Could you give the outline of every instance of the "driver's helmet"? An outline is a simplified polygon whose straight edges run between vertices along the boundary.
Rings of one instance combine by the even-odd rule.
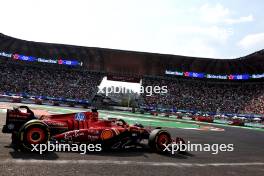
[[[134,124],[134,126],[142,128],[143,128],[145,127],[141,124],[137,122]]]

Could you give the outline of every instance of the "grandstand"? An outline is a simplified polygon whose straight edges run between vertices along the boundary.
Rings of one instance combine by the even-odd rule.
[[[168,85],[168,94],[156,94],[152,96],[148,96],[144,95],[144,98],[147,105],[150,106],[162,108],[175,108],[183,110],[199,111],[208,112],[213,112],[249,114],[264,114],[264,86],[261,82],[255,83],[227,82],[207,81],[194,79],[164,78],[148,78],[146,77],[143,82],[143,86],[157,86]]]
[[[94,96],[97,91],[97,85],[99,85],[102,79],[102,75],[98,73],[93,73],[85,71],[68,69],[61,69],[49,68],[49,69],[42,67],[24,66],[5,64],[0,64],[0,71],[1,76],[0,80],[1,82],[0,91],[3,92],[8,92],[20,94],[24,94],[25,93],[32,96],[37,96],[60,97],[68,99],[90,100]]]
[[[244,57],[233,59],[199,58],[183,56],[138,52],[88,47],[43,43],[27,41],[14,38],[0,34],[0,66],[1,82],[0,91],[3,95],[5,93],[26,94],[33,96],[42,96],[78,100],[87,100],[91,101],[97,92],[97,87],[105,75],[109,78],[118,77],[122,77],[122,80],[128,80],[132,82],[138,82],[142,80],[142,86],[168,86],[168,94],[155,94],[151,96],[142,95],[143,101],[140,101],[140,105],[145,106],[200,111],[234,113],[245,113],[264,114],[264,73],[264,51],[262,50]]]

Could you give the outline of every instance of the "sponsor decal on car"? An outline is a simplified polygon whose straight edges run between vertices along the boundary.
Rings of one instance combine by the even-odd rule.
[[[13,113],[9,113],[9,118],[18,118],[27,119],[28,118],[28,114],[19,114]]]
[[[85,113],[79,112],[80,113],[76,113],[75,118],[75,120],[79,121],[83,121],[86,120],[86,116]]]
[[[113,130],[108,129],[104,129],[106,130],[103,130],[101,134],[101,138],[102,140],[106,140],[112,138],[114,135],[112,131]]]
[[[100,131],[96,129],[90,128],[92,129],[87,129],[87,133],[91,135],[99,135]]]
[[[73,140],[71,139],[76,138],[80,136],[84,136],[85,134],[86,133],[79,131],[81,130],[73,130],[75,131],[70,131],[65,133],[64,135],[64,139]]]

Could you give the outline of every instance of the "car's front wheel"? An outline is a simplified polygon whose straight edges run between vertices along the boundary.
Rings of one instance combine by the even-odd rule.
[[[161,129],[156,129],[152,131],[149,136],[149,147],[150,147],[152,151],[160,153],[164,153],[165,152],[164,149],[165,149],[167,145],[171,144],[172,140],[171,141],[171,137],[168,131]]]

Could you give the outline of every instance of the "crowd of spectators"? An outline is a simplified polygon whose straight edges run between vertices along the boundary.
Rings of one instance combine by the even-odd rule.
[[[175,108],[185,110],[190,110],[214,112],[239,113],[245,113],[264,114],[264,83],[218,82],[214,82],[206,80],[175,78],[165,78],[144,77],[142,80],[142,87],[153,86],[167,86],[168,93],[154,94],[150,96],[144,93],[142,97],[138,97],[135,99],[145,100],[140,103],[145,105],[166,108]],[[103,78],[103,74],[81,70],[74,68],[60,67],[49,65],[20,64],[6,63],[0,63],[0,93],[8,92],[17,94],[24,93],[33,96],[45,96],[57,98],[88,100],[92,100],[98,90],[98,86],[101,82]],[[115,95],[114,95],[113,99],[121,99]]]
[[[174,107],[178,109],[214,112],[237,113],[245,113],[264,114],[264,84],[258,83],[229,83],[205,81],[206,80],[183,79],[167,78],[169,79],[155,78],[143,78],[143,86],[167,86],[168,93],[164,94],[155,94],[151,96],[142,95],[145,100],[145,104],[149,106],[170,108]]]
[[[14,65],[10,64],[8,65],[0,64],[0,92],[22,93],[27,94],[33,96],[45,96],[57,98],[62,98],[86,100],[90,100],[96,94],[98,89],[97,87],[100,83],[103,77],[101,74],[67,68],[60,68],[48,67],[50,68],[43,67],[39,67],[20,65]]]

